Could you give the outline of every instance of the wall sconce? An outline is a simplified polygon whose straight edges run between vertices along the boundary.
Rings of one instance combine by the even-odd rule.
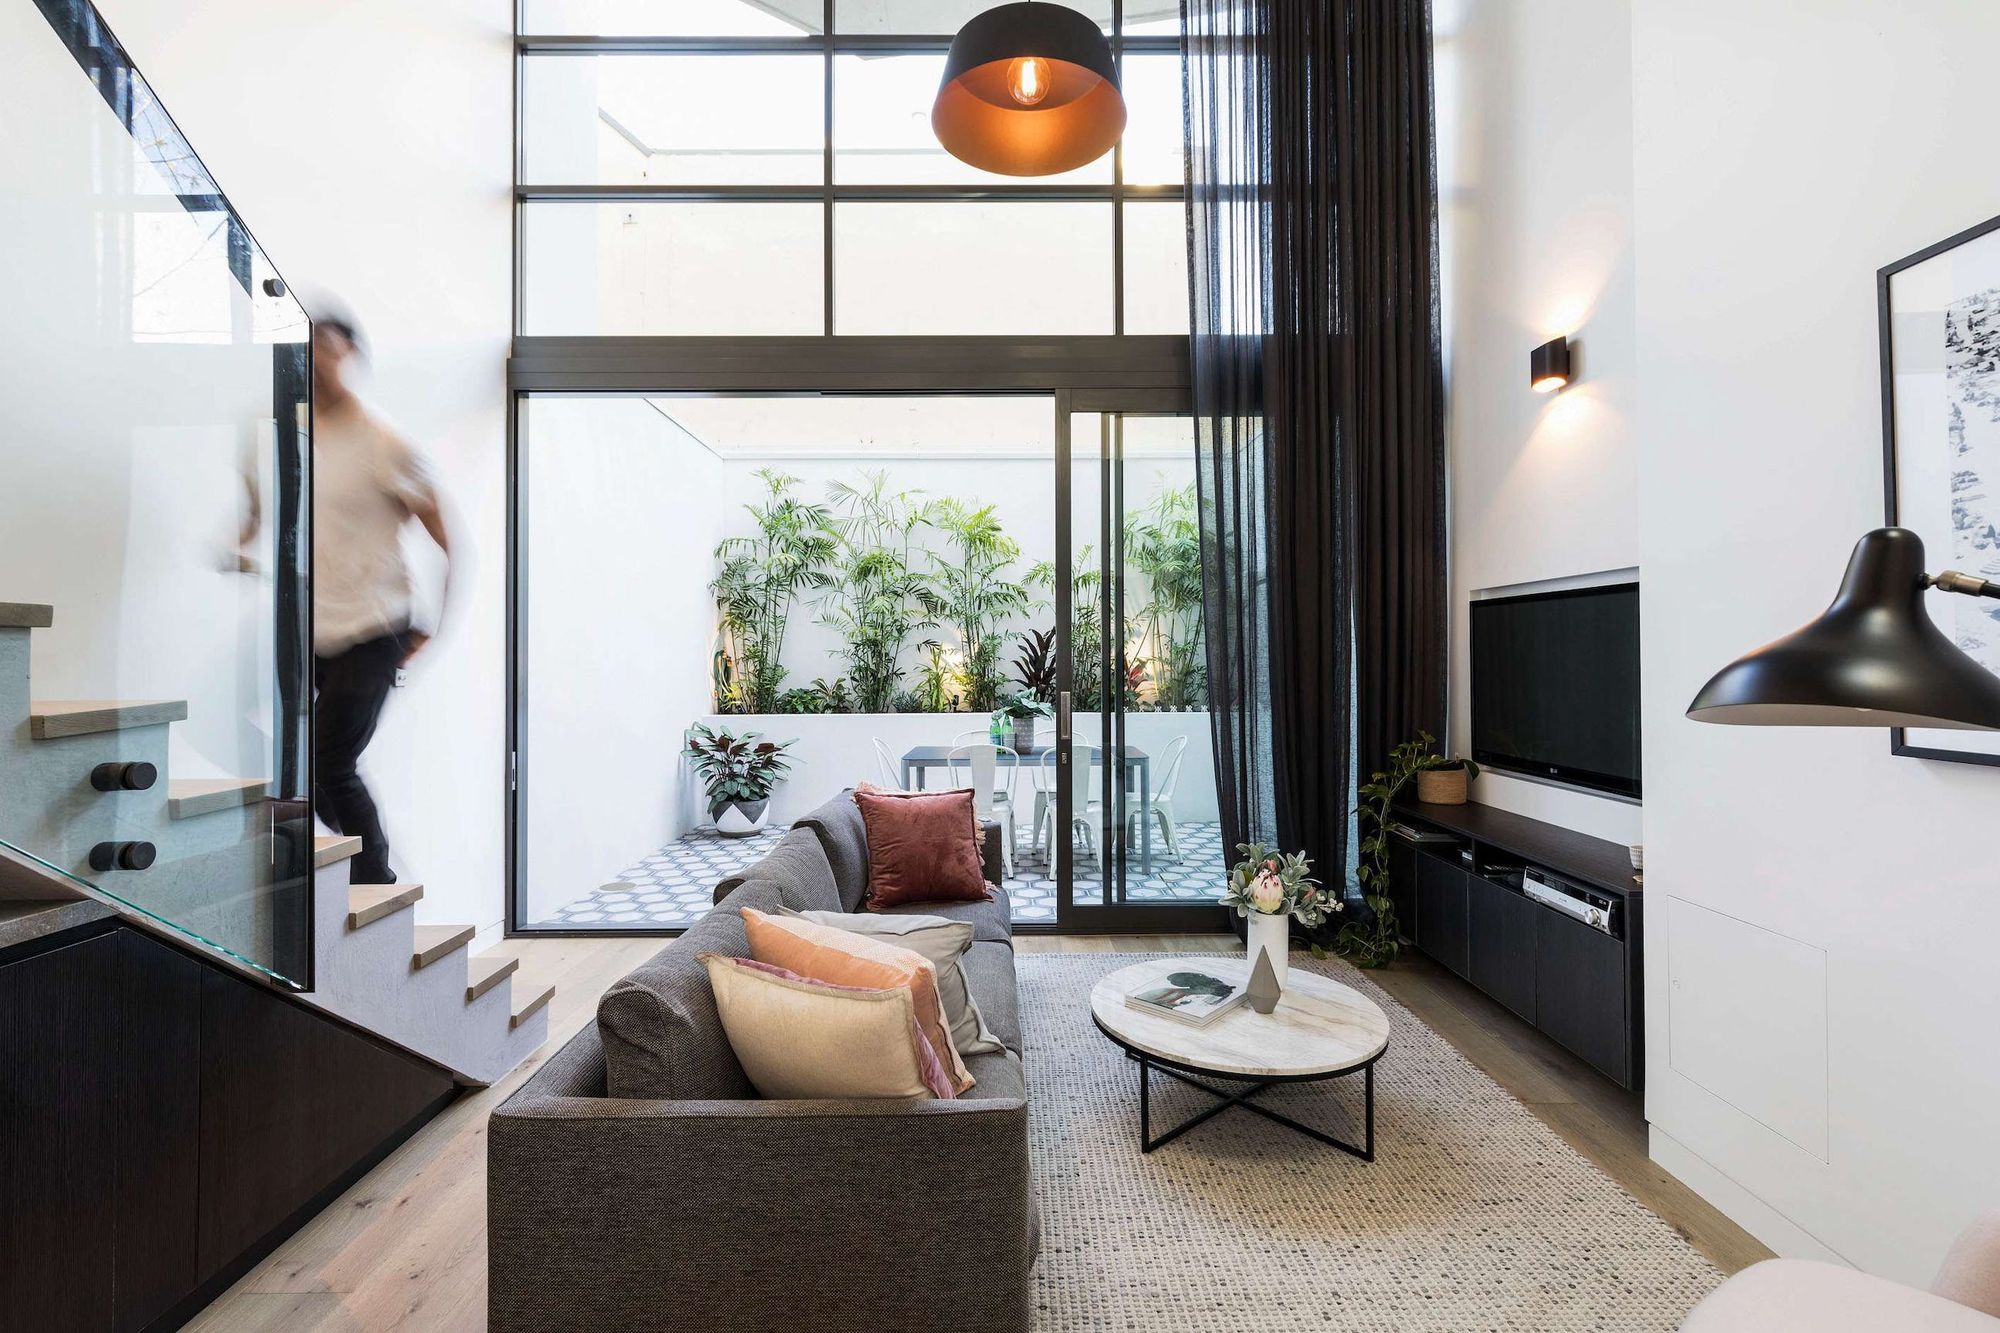
[[[1566,386],[1570,379],[1570,351],[1566,338],[1559,336],[1533,350],[1531,354],[1531,388],[1538,393],[1551,393]]]

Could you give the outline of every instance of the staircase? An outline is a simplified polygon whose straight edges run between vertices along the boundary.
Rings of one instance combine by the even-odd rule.
[[[347,867],[362,845],[357,837],[321,837],[315,845],[315,929],[318,970],[316,990],[305,999],[453,1069],[463,1080],[484,1084],[498,1079],[539,1048],[547,1037],[547,1006],[555,988],[520,976],[516,958],[469,952],[475,926],[418,922],[415,909],[424,894],[421,884],[352,885]]]
[[[168,774],[168,729],[189,716],[183,700],[66,700],[33,698],[30,665],[32,631],[53,626],[53,607],[0,601],[0,837],[84,883],[148,929],[175,927],[234,955],[238,970],[274,957],[275,907],[266,886],[273,859],[270,780],[259,776],[175,778]],[[322,836],[314,844],[314,990],[296,999],[344,1018],[453,1071],[462,1082],[484,1084],[500,1078],[545,1042],[552,986],[525,979],[513,957],[469,952],[475,927],[418,921],[422,885],[352,885],[348,873],[360,839]]]

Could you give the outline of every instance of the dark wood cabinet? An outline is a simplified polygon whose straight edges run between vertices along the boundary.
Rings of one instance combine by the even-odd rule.
[[[1630,1081],[1627,1007],[1624,994],[1624,949],[1621,941],[1551,910],[1536,908],[1535,979],[1537,1023],[1541,1030],[1603,1073],[1621,1083]]]
[[[1416,926],[1416,904],[1415,885],[1417,852],[1414,845],[1403,838],[1391,836],[1389,843],[1389,875],[1388,896],[1393,904],[1399,937],[1414,941]]]
[[[1544,911],[1512,888],[1476,875],[1467,874],[1470,981],[1519,1016],[1532,1023],[1537,1019],[1537,918]]]
[[[116,1007],[103,1000],[116,992],[117,952],[116,940],[101,934],[0,967],[0,1185],[6,1203],[0,1210],[0,1325],[27,1330],[101,1330],[116,1326],[115,1292],[109,1264],[91,1261],[90,1249],[110,1245],[117,1200],[119,1019]]]
[[[122,1051],[119,1074],[117,1155],[120,1198],[115,1223],[115,1265],[118,1329],[143,1329],[174,1307],[198,1282],[196,1219],[200,1175],[200,989],[203,967],[180,952],[135,930],[123,929],[113,933],[119,952],[118,1004],[122,1014]]]
[[[1643,1085],[1643,890],[1632,878],[1626,848],[1477,803],[1446,807],[1406,801],[1396,811],[1427,842],[1398,837],[1391,842],[1391,874],[1414,898],[1413,942],[1424,952],[1616,1082],[1635,1091]],[[1516,885],[1523,866],[1604,896],[1614,903],[1610,933],[1527,897]]]
[[[1416,941],[1423,951],[1462,977],[1469,977],[1469,965],[1466,872],[1454,861],[1425,851],[1417,854],[1416,890],[1418,931]]]
[[[457,1086],[447,1071],[108,915],[0,950],[0,1280],[0,1329],[119,1331],[177,1325],[445,1104]]]

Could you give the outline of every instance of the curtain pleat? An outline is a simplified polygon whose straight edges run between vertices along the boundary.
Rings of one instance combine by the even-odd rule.
[[[1429,10],[1425,0],[1183,0],[1193,362],[1210,692],[1222,823],[1227,841],[1271,841],[1307,851],[1329,883],[1346,867],[1356,764],[1377,765],[1391,744],[1420,727],[1441,732],[1444,707],[1444,488]]]

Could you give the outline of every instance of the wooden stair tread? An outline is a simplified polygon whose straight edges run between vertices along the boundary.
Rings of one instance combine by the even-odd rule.
[[[0,601],[0,628],[47,628],[53,624],[53,606],[45,604]]]
[[[363,847],[362,839],[357,836],[332,835],[316,837],[314,841],[315,868],[323,868],[342,860],[349,859],[359,854]]]
[[[415,928],[413,964],[416,968],[427,967],[469,943],[477,933],[473,925],[419,925]]]
[[[31,736],[37,740],[53,739],[168,723],[185,719],[188,714],[186,700],[37,700],[30,703]]]
[[[518,1028],[549,1002],[555,992],[555,984],[550,982],[525,981],[515,986],[513,994],[513,1007],[510,1018],[510,1029]]]
[[[519,966],[519,958],[489,953],[475,956],[468,960],[468,983],[466,997],[468,1003],[483,996],[501,981],[515,973]]]
[[[181,819],[221,810],[248,806],[269,799],[271,783],[267,779],[221,778],[171,779],[168,783],[168,812],[171,819]]]
[[[348,930],[355,930],[411,906],[423,897],[423,886],[419,884],[393,884],[389,885],[351,886],[348,895]]]

